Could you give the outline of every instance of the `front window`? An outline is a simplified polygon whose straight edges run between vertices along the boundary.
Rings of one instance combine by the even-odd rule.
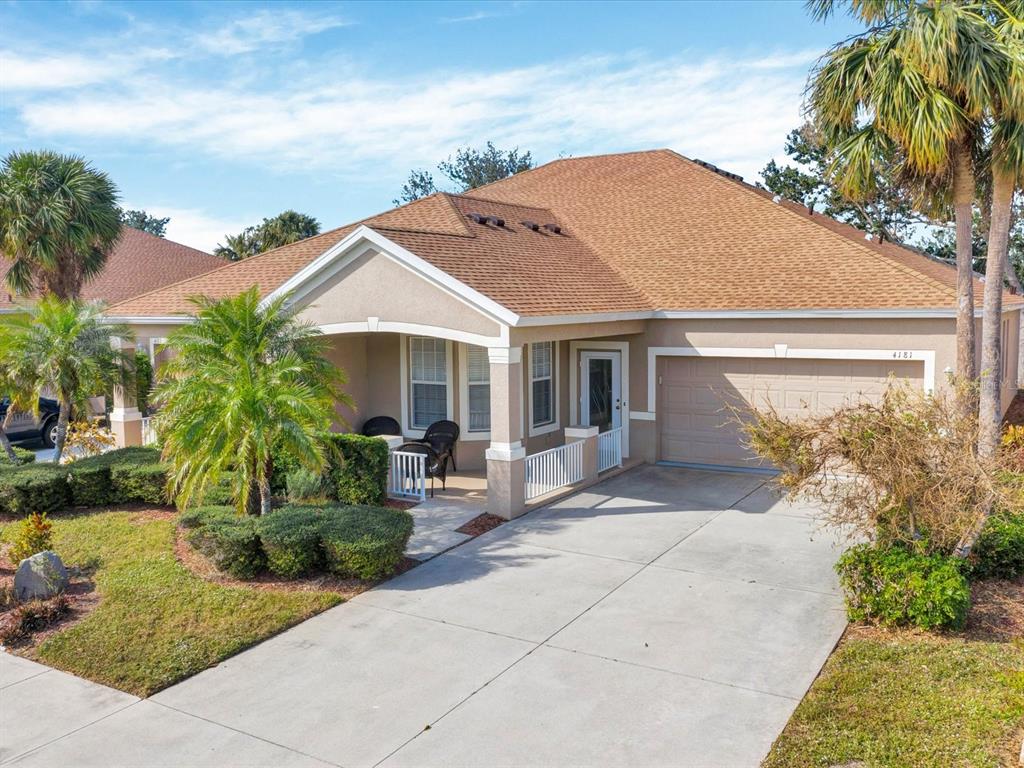
[[[532,426],[537,427],[554,423],[554,342],[538,342],[531,345]]]
[[[490,367],[487,349],[482,347],[468,346],[466,350],[466,370],[469,424],[468,428],[470,432],[486,432],[490,430]]]
[[[416,429],[425,429],[433,423],[447,418],[447,347],[444,339],[424,338],[410,338],[410,365],[412,392],[412,427]]]

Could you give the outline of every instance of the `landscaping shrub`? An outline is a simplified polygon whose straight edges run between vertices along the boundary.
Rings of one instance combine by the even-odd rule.
[[[21,522],[15,535],[9,554],[10,561],[16,565],[22,560],[40,552],[52,549],[52,525],[46,518],[46,514],[37,512],[31,514]]]
[[[217,482],[207,487],[203,493],[202,498],[202,506],[229,506],[234,504],[234,495],[231,487],[234,477],[233,472],[222,472]]]
[[[71,491],[73,502],[76,506],[99,506],[109,504],[140,502],[159,504],[168,504],[166,489],[168,467],[160,462],[160,451],[151,447],[129,447],[78,460],[67,466],[68,481]]]
[[[851,620],[877,622],[888,625],[914,625],[924,629],[962,628],[970,606],[970,589],[961,569],[962,561],[947,556],[915,554],[900,546],[883,548],[862,544],[851,548],[841,556],[836,566],[845,595],[848,615]]]
[[[189,535],[189,542],[210,559],[218,569],[238,578],[247,579],[255,577],[262,569],[266,563],[257,529],[256,518],[238,515],[230,517],[213,517],[205,524],[192,530]]]
[[[181,512],[178,517],[178,524],[183,527],[189,529],[199,528],[216,520],[227,518],[233,518],[238,515],[232,506],[200,506]]]
[[[24,603],[8,613],[0,623],[0,644],[10,644],[26,640],[35,632],[43,630],[67,614],[70,609],[70,603],[65,595],[61,594],[48,600],[32,601]]]
[[[304,502],[325,498],[324,478],[320,475],[301,467],[290,473],[287,477],[287,494],[290,502]]]
[[[67,480],[67,472],[64,468],[50,464],[30,464],[0,472],[0,512],[17,515],[23,515],[39,512],[54,513],[69,506],[71,499],[70,489]]]
[[[167,489],[169,467],[164,464],[115,464],[111,469],[111,480],[115,497],[122,502],[141,502],[162,505],[169,504]]]
[[[112,503],[114,498],[111,480],[111,467],[105,463],[98,463],[86,464],[87,459],[83,459],[68,466],[67,479],[71,495],[71,501],[74,506],[100,506]]]
[[[330,479],[339,501],[349,504],[381,504],[385,501],[389,458],[387,445],[382,439],[353,434],[332,433],[329,438],[337,453],[332,459]]]
[[[0,470],[7,468],[11,468],[35,462],[35,452],[18,446],[12,446],[16,458],[13,463],[4,450],[0,450]]]
[[[316,507],[287,506],[259,518],[257,527],[269,570],[282,578],[295,578],[316,568],[322,561],[320,550],[320,537],[321,515]]]
[[[371,580],[382,578],[393,572],[402,561],[406,545],[413,529],[412,515],[403,510],[368,506],[327,507],[322,511],[321,540],[328,569],[339,575]]]
[[[982,578],[995,578],[1012,579],[1024,575],[1024,512],[1000,510],[991,515],[972,551],[972,576]]]

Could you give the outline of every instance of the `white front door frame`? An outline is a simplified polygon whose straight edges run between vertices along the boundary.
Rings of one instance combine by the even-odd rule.
[[[611,361],[612,391],[612,396],[615,402],[611,412],[612,420],[611,429],[622,426],[621,362],[621,353],[617,350],[600,351],[596,350],[581,350],[580,355],[580,424],[584,426],[591,426],[590,421],[590,392],[589,379],[590,373],[588,362],[593,359],[607,360]]]
[[[629,371],[629,341],[585,341],[570,341],[569,381],[570,389],[570,425],[580,425],[581,397],[579,383],[581,379],[581,351],[596,350],[612,350],[620,352],[620,382],[621,402],[620,417],[621,421],[623,458],[628,458],[630,442],[629,437],[630,418],[629,403],[630,394]]]

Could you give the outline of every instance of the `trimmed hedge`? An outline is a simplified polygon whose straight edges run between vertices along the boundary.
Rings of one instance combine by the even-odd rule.
[[[134,501],[154,504],[165,505],[169,503],[167,488],[169,467],[163,464],[115,464],[110,471],[114,497],[120,502]]]
[[[1024,575],[1024,513],[1004,511],[997,511],[990,517],[972,550],[972,577],[1012,579]]]
[[[401,562],[413,527],[412,516],[403,510],[366,506],[332,506],[288,505],[261,517],[237,515],[231,506],[204,506],[181,512],[178,524],[189,530],[189,541],[212,560],[217,567],[239,578],[253,578],[264,567],[284,578],[294,578],[324,565],[332,572],[342,576],[371,580],[380,579],[392,573]]]
[[[266,558],[268,569],[273,573],[284,578],[295,578],[305,574],[317,567],[322,561],[320,546],[321,515],[317,509],[312,507],[292,506],[280,509],[259,518],[257,528]]]
[[[346,433],[331,433],[329,437],[330,443],[334,448],[329,474],[330,480],[339,501],[346,504],[383,504],[386,498],[389,456],[387,444],[378,438]]]
[[[240,579],[252,579],[264,568],[266,561],[257,530],[256,518],[248,516],[238,516],[233,513],[229,516],[211,515],[205,524],[193,529],[188,536],[190,543],[210,559],[218,569]]]
[[[402,561],[406,545],[413,531],[413,520],[411,515],[403,510],[365,506],[327,507],[323,513],[324,520],[321,529],[321,541],[328,569],[338,575],[369,580],[382,578],[395,570]]]
[[[0,471],[0,512],[21,516],[36,512],[47,513],[57,512],[71,505],[71,493],[67,478],[67,473],[64,468],[48,464],[31,464]]]
[[[914,554],[900,547],[878,548],[864,543],[851,548],[841,556],[836,566],[845,595],[848,616],[852,620],[877,622],[888,625],[914,625],[924,629],[949,628],[963,628],[970,605],[970,588],[962,570],[963,562],[947,556]]]
[[[18,446],[11,446],[16,458],[13,463],[7,455],[6,451],[0,450],[0,470],[12,468],[18,466],[34,463],[36,459],[35,452],[31,450],[22,448]]]

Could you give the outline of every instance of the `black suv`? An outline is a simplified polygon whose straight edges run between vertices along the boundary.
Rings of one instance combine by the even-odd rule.
[[[7,436],[12,443],[19,443],[37,441],[41,441],[45,447],[50,448],[55,445],[57,419],[59,412],[59,406],[56,400],[48,398],[40,398],[38,419],[30,412],[22,412],[16,411],[8,427]],[[9,398],[0,399],[0,422],[6,417],[10,402]]]

